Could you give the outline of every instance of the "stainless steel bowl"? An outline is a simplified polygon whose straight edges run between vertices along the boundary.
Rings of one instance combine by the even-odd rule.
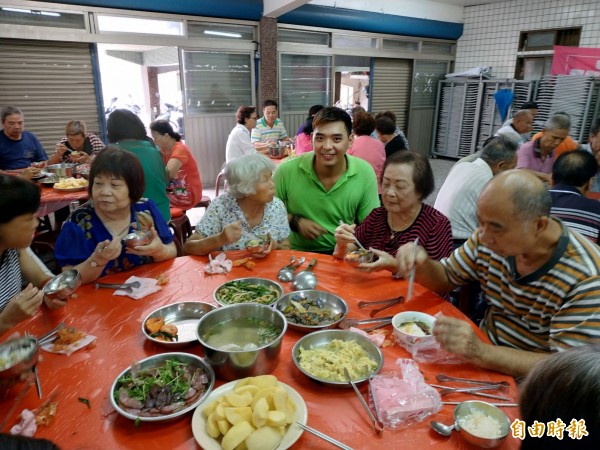
[[[129,375],[131,371],[131,367],[126,369],[118,375],[112,384],[109,397],[111,404],[116,411],[123,416],[129,419],[147,422],[154,422],[170,420],[181,416],[194,410],[200,403],[206,399],[212,390],[215,380],[215,376],[211,367],[201,358],[195,355],[187,353],[164,353],[146,358],[136,363],[138,370],[150,369],[163,366],[167,360],[175,360],[201,368],[208,377],[208,383],[205,387],[205,391],[194,401],[187,405],[182,409],[173,413],[156,416],[140,416],[134,413],[129,409],[126,410],[119,405],[118,400],[115,399],[115,392],[118,398],[118,392],[121,384],[119,381],[124,375]]]
[[[39,180],[39,183],[47,187],[52,187],[56,183],[59,181],[59,177],[52,175]]]
[[[501,445],[508,435],[510,428],[510,421],[504,412],[497,407],[482,401],[464,401],[457,405],[454,410],[454,417],[456,429],[464,440],[475,445],[480,448],[495,448]],[[499,427],[501,436],[493,438],[488,438],[476,435],[469,431],[461,425],[461,421],[470,415],[477,412],[481,413],[496,421]]]
[[[139,230],[133,232],[126,235],[122,240],[128,248],[132,248],[137,246],[141,246],[149,244],[152,240],[152,234],[151,230]]]
[[[37,362],[39,354],[39,346],[36,339],[32,337],[19,337],[0,344],[0,378],[5,385],[20,381],[22,375],[30,371]]]
[[[282,312],[286,318],[289,328],[303,332],[311,332],[323,329],[333,328],[348,315],[349,308],[346,302],[341,298],[331,293],[317,290],[301,290],[292,292],[281,297],[275,304],[275,308]],[[291,301],[299,302],[306,299],[317,310],[326,311],[338,317],[334,320],[326,319],[322,320],[316,325],[306,325],[294,322],[290,317],[290,308],[297,310]]]
[[[51,299],[55,299],[66,300],[78,289],[82,282],[81,275],[76,269],[70,269],[54,277],[44,286],[43,291],[46,296]]]
[[[275,303],[283,294],[283,287],[278,283],[269,279],[261,278],[249,277],[229,281],[223,284],[216,289],[213,294],[213,297],[216,303],[222,306],[230,306],[235,304],[248,303],[257,303],[270,305]],[[240,282],[256,285],[274,288],[278,293],[275,298],[271,301],[264,303],[256,299],[260,296],[250,294],[247,296],[249,300],[234,302],[228,302],[221,298],[221,296],[228,287],[231,287]]]
[[[49,165],[44,168],[44,171],[51,174],[54,174],[60,178],[73,177],[76,172],[76,164],[70,164],[65,163],[61,164],[57,164]]]
[[[197,340],[196,332],[200,319],[207,313],[216,308],[213,305],[200,302],[182,302],[168,305],[160,308],[150,313],[142,322],[142,332],[147,339],[157,344],[168,347],[172,349],[183,347]],[[177,337],[177,341],[164,341],[151,336],[144,326],[149,319],[163,317],[166,324],[171,324],[176,326],[178,330]]]
[[[278,145],[269,145],[268,148],[269,156],[274,159],[281,159],[285,157],[286,155],[286,147],[285,147]]]
[[[344,260],[349,266],[356,267],[362,263],[369,263],[373,261],[375,256],[373,252],[369,251],[361,250],[358,250],[347,253],[344,257]]]
[[[229,381],[247,377],[271,373],[276,367],[279,362],[282,340],[287,328],[287,321],[281,312],[266,305],[251,304],[238,304],[223,308],[216,309],[204,315],[200,320],[197,330],[197,337],[203,349],[207,360],[211,365],[218,377]],[[271,342],[251,350],[226,350],[209,345],[206,341],[208,334],[218,325],[233,320],[243,318],[253,318],[265,321],[277,329],[281,330],[277,337]]]
[[[307,349],[312,349],[326,347],[329,343],[335,339],[346,341],[354,341],[364,349],[371,359],[377,363],[377,367],[367,376],[357,379],[352,379],[356,383],[360,383],[365,381],[371,376],[375,375],[381,370],[384,361],[382,352],[374,343],[367,338],[357,333],[345,330],[323,330],[308,334],[297,341],[292,350],[292,358],[294,363],[299,370],[311,379],[336,387],[351,387],[347,381],[335,381],[320,377],[305,370],[300,366],[300,348]]]

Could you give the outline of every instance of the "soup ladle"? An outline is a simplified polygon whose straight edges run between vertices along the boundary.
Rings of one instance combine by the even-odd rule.
[[[443,436],[449,437],[452,433],[452,432],[455,428],[455,424],[447,425],[437,421],[431,421],[431,428],[438,433]]]
[[[316,258],[311,260],[310,264],[308,265],[306,269],[298,273],[294,278],[293,282],[293,286],[295,290],[299,290],[314,289],[317,284],[317,280],[316,276],[312,271],[313,267],[317,264],[318,260]]]
[[[278,274],[278,280],[284,282],[288,282],[292,281],[294,274],[295,269],[296,269],[304,263],[305,259],[304,257],[301,257],[296,264],[290,264],[281,269]]]

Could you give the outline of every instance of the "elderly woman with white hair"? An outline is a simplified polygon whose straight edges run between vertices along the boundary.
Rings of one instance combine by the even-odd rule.
[[[196,227],[195,233],[186,241],[184,249],[186,254],[205,255],[216,250],[238,250],[245,249],[249,242],[267,235],[271,235],[271,245],[263,252],[254,256],[265,256],[273,249],[290,249],[288,238],[290,232],[285,205],[280,199],[274,197],[275,190],[272,176],[275,166],[266,156],[259,154],[248,154],[240,157],[228,163],[225,168],[225,177],[227,181],[227,192],[219,196],[212,202]]]

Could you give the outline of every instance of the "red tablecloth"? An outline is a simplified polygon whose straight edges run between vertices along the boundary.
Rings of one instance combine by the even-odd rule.
[[[112,291],[87,285],[77,290],[78,298],[70,300],[66,308],[50,312],[46,310],[18,327],[18,331],[41,335],[62,321],[97,336],[96,347],[78,351],[70,356],[43,353],[43,359],[39,364],[39,373],[45,397],[55,394],[58,402],[57,418],[49,427],[39,427],[36,436],[51,439],[64,450],[79,449],[100,449],[180,450],[199,448],[192,435],[191,414],[169,423],[144,423],[137,428],[133,422],[118,415],[109,404],[109,389],[116,376],[134,361],[163,352],[165,348],[145,340],[141,331],[141,321],[147,314],[163,305],[176,302],[195,301],[214,303],[212,296],[215,288],[230,279],[252,276],[259,276],[274,279],[278,269],[288,263],[291,253],[320,259],[315,269],[319,282],[317,289],[334,292],[346,300],[350,307],[350,318],[367,318],[370,310],[357,308],[357,301],[393,298],[406,293],[406,281],[392,279],[389,273],[364,274],[329,256],[278,250],[259,262],[252,272],[237,266],[229,275],[204,275],[205,258],[184,257],[166,262],[143,266],[129,272],[105,277],[105,282],[123,282],[130,276],[155,277],[163,273],[170,279],[160,292],[137,301],[127,297],[114,296]],[[472,448],[455,433],[449,438],[441,437],[430,430],[429,422],[432,418],[399,431],[385,431],[382,437],[375,437],[366,415],[352,389],[331,388],[311,381],[296,369],[291,359],[291,349],[302,334],[288,329],[283,341],[280,362],[274,373],[281,381],[290,385],[302,395],[308,407],[308,424],[356,449],[419,449]],[[498,381],[505,380],[511,383],[509,397],[516,399],[517,391],[512,378],[465,364],[455,365],[419,365],[427,381],[435,384],[435,375],[442,372],[456,376]],[[447,315],[464,318],[462,313],[440,297],[416,284],[414,298],[409,304],[397,306],[382,315],[390,315],[403,310],[417,310],[433,314],[441,311]],[[331,445],[305,431],[292,449],[330,449]],[[40,405],[35,388],[31,388],[14,412],[3,432],[16,422],[18,413],[24,408],[34,409]],[[385,360],[383,371],[393,369],[396,359],[410,356],[404,349],[395,345],[382,349]],[[451,423],[453,406],[445,406],[433,419]],[[13,400],[5,397],[0,403],[0,418],[5,416]],[[519,441],[509,436],[500,449],[518,449]],[[463,394],[454,394],[443,398],[449,401],[473,398]],[[518,408],[504,408],[511,421],[518,416]],[[185,351],[201,355],[201,350],[197,344],[191,344]],[[89,398],[91,410],[78,401],[78,397]],[[367,387],[362,385],[361,390],[366,397]],[[288,283],[284,288],[288,292],[292,289]],[[225,382],[218,379],[215,388]]]
[[[41,198],[40,207],[37,213],[38,217],[43,217],[64,207],[69,205],[75,201],[86,201],[88,198],[88,192],[87,188],[79,191],[62,191],[49,187],[41,187]]]

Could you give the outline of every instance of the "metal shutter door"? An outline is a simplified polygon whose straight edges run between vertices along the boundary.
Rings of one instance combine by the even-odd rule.
[[[397,119],[397,124],[403,131],[406,135],[407,130],[408,116],[408,112],[410,104],[410,94],[412,75],[412,60],[380,58],[374,58],[370,90],[371,112],[377,113],[389,110],[395,112]]]
[[[98,106],[91,59],[90,44],[47,41],[0,39],[0,106],[11,105],[22,110],[25,117],[25,129],[37,135],[49,156],[54,152],[56,142],[65,135],[65,124],[71,120],[82,120],[86,122],[89,131],[99,135]]]

